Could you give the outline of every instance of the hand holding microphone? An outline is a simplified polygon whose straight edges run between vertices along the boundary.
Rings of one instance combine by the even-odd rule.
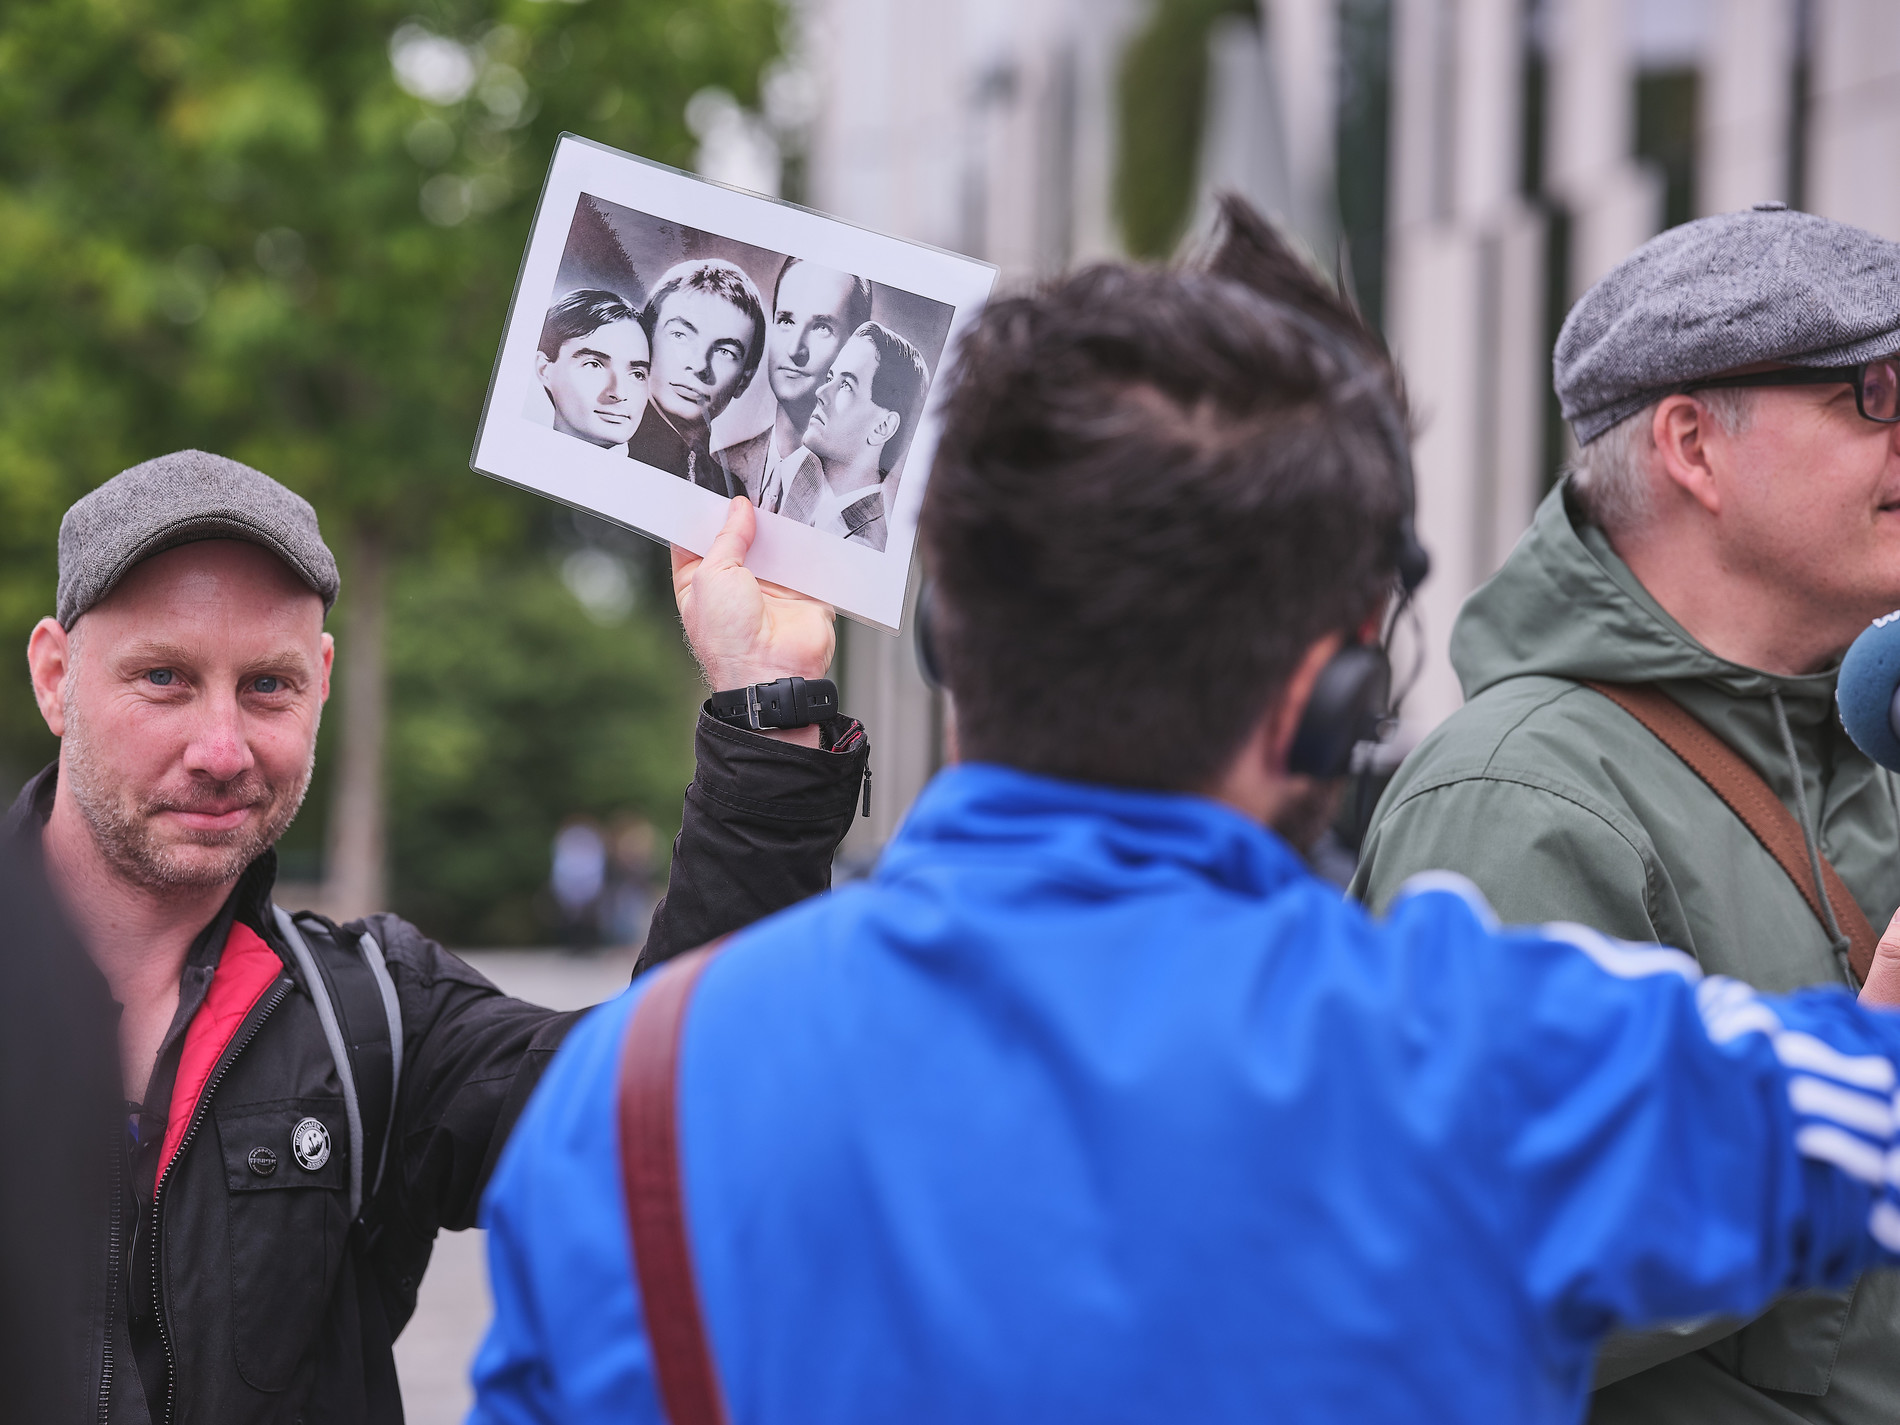
[[[1835,694],[1842,724],[1852,740],[1871,760],[1892,771],[1900,772],[1900,614],[1900,610],[1879,618],[1852,643],[1843,661]],[[1859,995],[1864,1003],[1900,1009],[1900,916],[1898,912],[1880,939],[1870,971]]]

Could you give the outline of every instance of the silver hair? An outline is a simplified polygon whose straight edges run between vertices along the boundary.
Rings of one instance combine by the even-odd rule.
[[[1654,508],[1648,457],[1654,448],[1653,421],[1658,401],[1618,423],[1582,448],[1568,470],[1571,487],[1592,522],[1612,536],[1638,529],[1648,521]],[[1711,389],[1694,392],[1695,399],[1707,408],[1724,431],[1732,437],[1745,433],[1752,419],[1755,391],[1747,389]]]

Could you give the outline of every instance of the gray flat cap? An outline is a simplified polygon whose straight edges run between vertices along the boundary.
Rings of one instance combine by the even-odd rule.
[[[1567,316],[1556,344],[1552,369],[1562,411],[1582,445],[1689,381],[1765,361],[1804,366],[1848,365],[1900,352],[1900,245],[1863,230],[1774,203],[1756,209],[1705,218],[1673,228],[1646,243],[1589,290]]]
[[[165,455],[127,469],[76,501],[63,516],[59,532],[56,619],[65,628],[108,594],[135,564],[166,549],[205,539],[239,539],[257,544],[277,555],[322,598],[326,614],[334,603],[340,586],[336,562],[320,534],[316,513],[307,501],[261,472],[222,456],[190,449]]]

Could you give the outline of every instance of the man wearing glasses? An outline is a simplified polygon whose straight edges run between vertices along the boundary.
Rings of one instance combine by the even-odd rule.
[[[1900,243],[1773,204],[1680,226],[1650,241],[1588,292],[1568,316],[1555,349],[1555,385],[1581,454],[1496,576],[1466,602],[1452,634],[1452,656],[1468,701],[1406,761],[1376,810],[1353,889],[1380,909],[1414,871],[1452,869],[1476,880],[1506,922],[1572,921],[1624,938],[1680,946],[1712,971],[1775,993],[1818,983],[1858,989],[1848,950],[1857,927],[1886,925],[1900,902],[1900,786],[1849,743],[1834,713],[1839,658],[1862,628],[1900,603]],[[1599,1359],[1593,1422],[1888,1422],[1900,1417],[1900,1279],[1875,1272],[1849,1292],[1794,1295],[1752,1321],[1716,1319],[1609,1341]],[[1737,754],[1787,812],[1789,860],[1772,855],[1718,792],[1631,709],[1660,695],[1692,735]],[[1649,1071],[1633,1062],[1604,1066],[1606,1078]]]

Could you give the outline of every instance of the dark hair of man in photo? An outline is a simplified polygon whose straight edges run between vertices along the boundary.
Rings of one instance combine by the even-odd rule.
[[[930,379],[923,357],[907,339],[874,321],[866,321],[853,332],[852,338],[867,338],[877,350],[878,359],[869,394],[874,405],[900,416],[900,428],[879,450],[879,477],[888,477],[909,445]]]
[[[1404,423],[1397,381],[1379,343],[1347,302],[1300,261],[1253,210],[1229,197],[1221,242],[1201,271],[1095,266],[1054,282],[1032,297],[992,302],[964,342],[919,532],[935,589],[933,644],[955,703],[961,755],[1079,780],[1172,790],[1205,790],[1236,754],[1312,645],[1332,632],[1352,637],[1394,589],[1399,524],[1410,502],[1386,431]]]
[[[547,310],[537,349],[551,361],[559,360],[562,346],[568,341],[588,335],[608,324],[624,320],[641,320],[641,314],[612,292],[601,289],[582,289],[570,292]]]
[[[845,332],[854,332],[872,317],[874,295],[870,281],[851,273],[850,292],[844,309],[840,314]],[[777,309],[779,296],[786,274],[804,260],[795,256],[788,256],[784,260],[775,279],[772,297],[773,310]]]
[[[764,310],[754,289],[741,268],[723,259],[709,258],[694,263],[684,271],[678,271],[650,294],[641,319],[651,338],[655,335],[662,306],[668,297],[682,290],[705,293],[723,298],[751,320],[753,331],[738,378],[731,389],[735,395],[747,389],[763,355],[767,323]]]

